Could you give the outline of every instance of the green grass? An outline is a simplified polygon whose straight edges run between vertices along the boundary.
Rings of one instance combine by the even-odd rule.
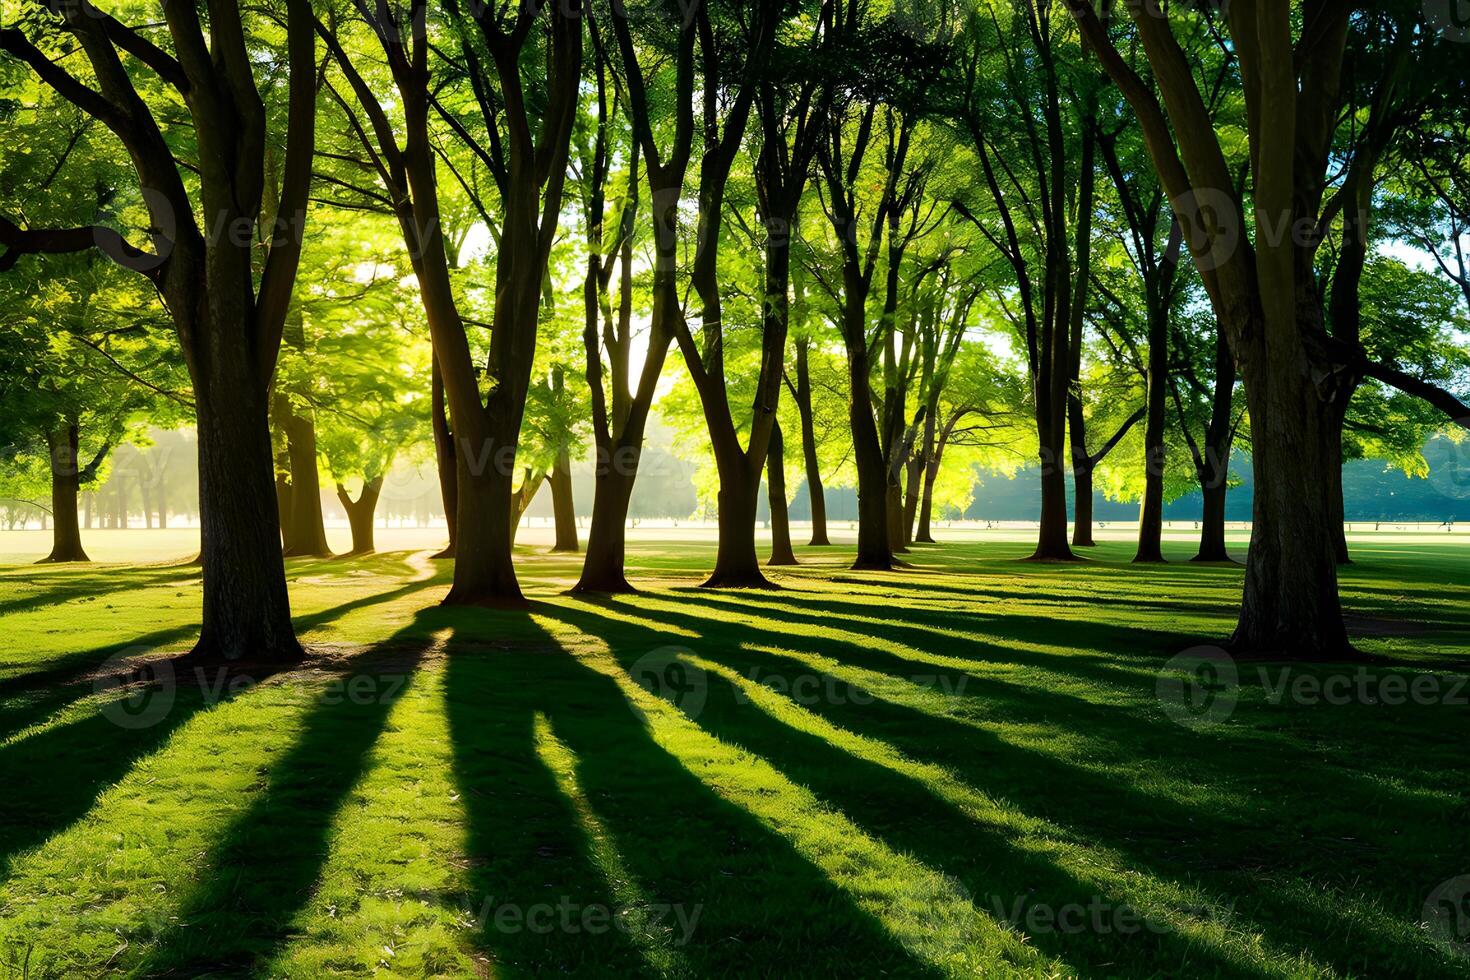
[[[409,977],[572,973],[581,975],[1126,976],[1464,976],[1465,964],[1420,925],[1426,899],[1442,881],[1470,873],[1469,685],[1458,703],[1310,703],[1274,696],[1278,666],[1241,663],[1238,705],[1221,725],[1199,728],[1174,723],[1155,689],[1164,663],[1178,651],[1229,633],[1241,574],[1233,567],[1130,567],[1127,542],[1107,540],[1078,567],[1023,565],[1024,536],[999,534],[915,550],[911,568],[892,574],[850,573],[844,548],[806,549],[774,593],[708,592],[695,587],[714,557],[708,534],[636,538],[630,563],[643,595],[596,602],[564,595],[579,565],[525,548],[521,569],[534,606],[526,613],[439,609],[449,570],[417,551],[289,565],[298,629],[317,656],[307,668],[223,685],[213,676],[110,687],[114,654],[187,649],[197,623],[198,569],[168,563],[0,569],[0,977],[384,974]],[[1359,539],[1342,587],[1362,648],[1383,658],[1367,674],[1435,677],[1470,662],[1470,547],[1385,534]],[[1344,671],[1292,666],[1287,681]],[[187,535],[155,538],[184,555]]]

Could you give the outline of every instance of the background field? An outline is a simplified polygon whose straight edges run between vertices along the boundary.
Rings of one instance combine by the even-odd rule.
[[[1303,676],[1321,680],[1360,668],[1239,664],[1233,710],[1215,726],[1180,725],[1158,693],[1161,668],[1179,651],[1228,634],[1239,589],[1239,567],[1131,567],[1126,531],[1110,529],[1088,563],[1067,567],[1024,565],[1025,531],[952,533],[896,574],[849,573],[846,548],[798,549],[805,565],[775,573],[779,592],[719,593],[694,588],[713,560],[712,534],[695,529],[634,532],[629,572],[644,594],[599,602],[566,596],[579,561],[545,555],[533,528],[520,561],[531,611],[439,610],[449,568],[425,558],[440,532],[385,530],[371,559],[289,562],[294,611],[313,663],[290,673],[121,675],[112,658],[188,648],[200,606],[190,531],[89,533],[93,557],[136,564],[0,568],[0,961],[18,976],[384,973],[408,976],[530,973],[1133,976],[1463,976],[1465,963],[1422,922],[1440,884],[1470,873],[1469,709],[1446,686],[1470,661],[1470,541],[1426,535],[1357,535],[1342,590],[1373,686],[1391,674],[1440,680],[1440,697],[1406,704],[1355,696],[1340,704],[1276,695]],[[0,534],[0,560],[13,563],[37,551],[38,533]],[[1170,557],[1189,556],[1192,533],[1170,537]]]

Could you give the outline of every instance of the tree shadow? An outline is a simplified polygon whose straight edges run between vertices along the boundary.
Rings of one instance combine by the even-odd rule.
[[[1416,936],[1387,935],[1372,922],[1348,914],[1324,924],[1322,908],[1290,897],[1276,876],[1307,879],[1311,888],[1355,895],[1371,906],[1398,914],[1416,914],[1423,895],[1453,867],[1452,853],[1470,861],[1463,842],[1444,832],[1429,853],[1337,834],[1321,825],[1320,789],[1344,787],[1338,771],[1303,752],[1282,752],[1278,744],[1247,735],[1237,751],[1216,744],[1211,787],[1232,794],[1233,807],[1191,805],[1163,792],[1140,793],[1126,781],[1015,742],[986,729],[871,696],[792,657],[743,649],[742,640],[788,649],[802,648],[874,669],[888,658],[887,673],[898,673],[889,658],[846,642],[802,637],[751,624],[711,623],[700,616],[641,612],[635,602],[608,604],[656,621],[654,626],[631,641],[632,650],[667,633],[656,628],[663,623],[698,635],[699,653],[749,677],[753,671],[792,677],[819,675],[821,690],[836,693],[801,706],[842,729],[886,743],[913,759],[941,764],[987,795],[1057,825],[1073,843],[1116,851],[1129,865],[1181,886],[1204,885],[1237,921],[1261,932],[1274,947],[1288,953],[1301,949],[1350,973],[1381,973],[1390,962],[1429,976],[1446,972],[1445,964]],[[825,770],[844,766],[840,758],[819,748],[821,742],[778,731],[763,732],[747,716],[759,713],[749,706],[728,716],[728,736],[814,784],[828,786],[836,803],[859,813],[892,810],[900,824],[912,812],[925,812],[921,825],[938,819],[914,792],[889,808],[862,797],[873,777],[846,769],[849,780],[829,780]],[[1153,723],[1141,718],[1130,726],[1123,715],[1113,719],[1114,758],[1155,758],[1155,766],[1190,768],[1209,748],[1151,755],[1138,745],[1146,735],[1157,748]],[[1346,821],[1358,806],[1380,810],[1389,802],[1407,823],[1423,827],[1446,823],[1446,804],[1386,793],[1381,786],[1340,807]],[[623,638],[630,631],[627,623],[571,616],[576,625],[592,635]],[[1063,699],[1036,721],[1070,725],[1069,704]],[[1306,772],[1316,777],[1307,791],[1293,785]],[[1361,875],[1366,866],[1382,876],[1370,884]],[[1005,703],[1005,693],[987,690],[984,696]],[[1067,958],[1090,959],[1090,953],[1066,950]],[[807,759],[825,760],[809,773]],[[614,650],[621,661],[633,652]]]
[[[478,906],[491,902],[478,934],[487,954],[510,971],[639,976],[653,971],[648,952],[617,928],[595,932],[578,925],[541,934],[496,922],[497,911],[564,904],[580,910],[613,908],[605,872],[597,867],[570,805],[537,753],[535,727],[539,716],[576,759],[577,778],[628,878],[644,895],[639,914],[659,918],[665,933],[637,938],[679,958],[693,976],[767,973],[773,962],[772,947],[790,949],[808,975],[931,975],[935,972],[902,948],[877,920],[763,822],[715,792],[656,741],[616,683],[544,633],[521,650],[488,652],[451,639],[445,687],[456,774],[468,810],[472,889]],[[677,924],[680,914],[694,919],[692,943]],[[536,612],[560,617],[560,610],[538,606]]]
[[[198,975],[251,972],[290,940],[296,916],[309,902],[330,851],[332,825],[344,801],[366,771],[368,759],[395,704],[409,688],[423,658],[436,643],[433,633],[448,622],[435,606],[418,613],[412,623],[387,640],[343,663],[338,682],[314,691],[300,732],[288,752],[264,773],[265,786],[247,809],[236,816],[201,862],[201,881],[136,972],[145,975]]]

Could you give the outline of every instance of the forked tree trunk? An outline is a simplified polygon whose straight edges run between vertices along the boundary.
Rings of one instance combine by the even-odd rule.
[[[53,538],[53,547],[50,554],[40,563],[85,562],[90,560],[83,548],[78,523],[79,468],[78,459],[78,427],[73,424],[46,434],[50,459]]]
[[[575,553],[580,550],[576,521],[575,503],[573,494],[569,453],[564,450],[558,454],[549,478],[549,482],[552,495],[555,530],[555,538],[552,551]]]
[[[347,515],[352,537],[351,555],[371,554],[375,551],[374,532],[374,518],[384,479],[381,474],[365,482],[357,501],[353,501],[345,487],[340,483],[336,485],[337,496]]]
[[[779,423],[772,427],[766,465],[772,539],[771,555],[767,564],[771,566],[790,566],[798,563],[792,547],[787,503],[784,467],[784,442]]]

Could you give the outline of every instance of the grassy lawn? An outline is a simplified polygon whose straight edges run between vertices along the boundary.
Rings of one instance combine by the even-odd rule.
[[[316,656],[308,668],[269,676],[119,671],[116,658],[187,648],[197,624],[198,571],[131,544],[130,564],[0,570],[0,977],[385,974],[407,976],[525,975],[1166,976],[1465,976],[1467,951],[1420,923],[1440,884],[1470,873],[1470,692],[1452,674],[1470,664],[1470,543],[1385,535],[1359,538],[1342,589],[1362,648],[1382,658],[1369,668],[1236,663],[1222,713],[1202,718],[1160,692],[1161,670],[1175,653],[1228,634],[1241,576],[1236,567],[1132,567],[1126,541],[1106,541],[1079,567],[1023,565],[1024,535],[998,534],[918,549],[900,574],[850,573],[845,548],[800,549],[803,567],[777,572],[778,592],[707,592],[695,586],[713,561],[712,534],[636,537],[629,572],[645,593],[601,602],[566,596],[579,562],[523,548],[522,577],[534,604],[528,613],[438,609],[450,570],[412,549],[361,559],[289,563],[298,628]],[[158,552],[188,553],[184,531]],[[29,545],[6,541],[0,551],[15,561]]]

